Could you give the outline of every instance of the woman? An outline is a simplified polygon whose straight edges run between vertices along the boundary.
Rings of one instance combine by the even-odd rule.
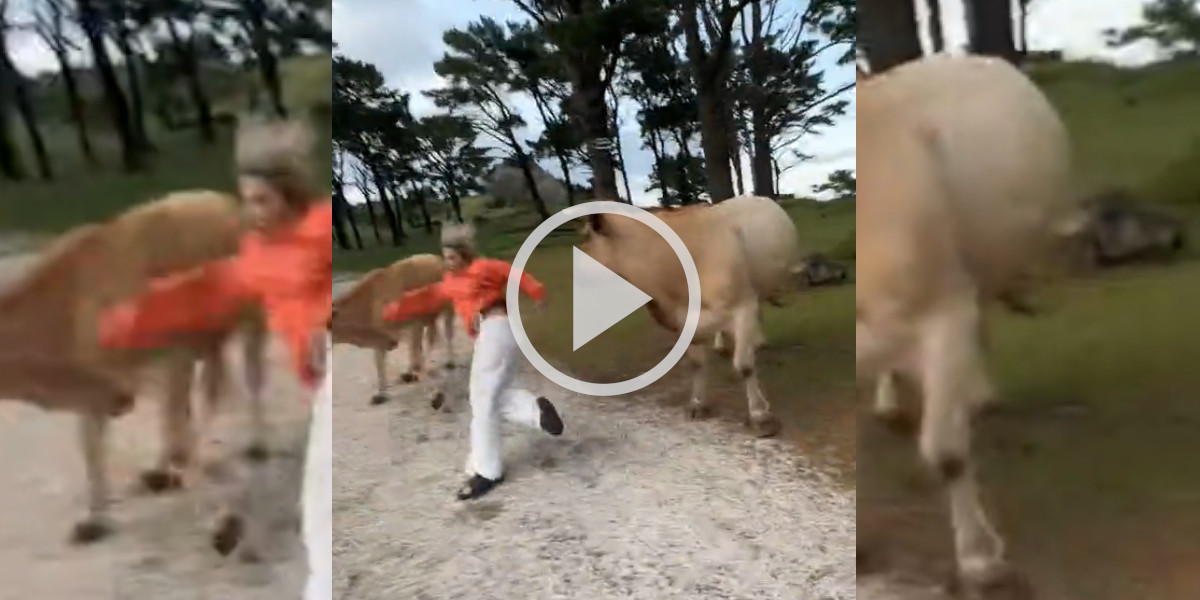
[[[239,129],[236,153],[236,167],[243,208],[253,230],[243,237],[238,255],[153,282],[146,294],[116,306],[101,317],[101,343],[114,347],[145,348],[168,345],[174,334],[216,328],[228,323],[247,305],[259,304],[265,311],[269,328],[287,344],[293,368],[307,388],[319,391],[314,401],[302,495],[303,536],[308,552],[310,574],[305,593],[306,600],[330,600],[332,595],[332,490],[332,449],[330,349],[327,331],[332,299],[332,204],[310,180],[313,141],[309,130],[296,122],[256,123]]]
[[[511,265],[504,261],[479,257],[475,253],[473,230],[465,225],[450,225],[443,229],[442,239],[445,273],[441,282],[412,291],[383,309],[383,318],[388,321],[405,321],[421,315],[435,314],[450,302],[475,341],[470,376],[469,394],[472,414],[470,429],[471,448],[466,467],[470,477],[457,496],[461,501],[482,497],[503,481],[501,449],[500,419],[543,430],[554,436],[562,435],[564,425],[556,409],[548,399],[511,386],[518,363],[519,350],[507,317],[505,296]],[[544,286],[527,273],[520,275],[519,289],[541,305],[545,296]]]

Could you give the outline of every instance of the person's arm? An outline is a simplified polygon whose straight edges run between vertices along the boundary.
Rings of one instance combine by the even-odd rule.
[[[152,282],[147,292],[119,304],[102,314],[100,320],[100,342],[104,346],[130,348],[148,348],[170,344],[171,334],[206,331],[225,326],[250,298],[251,294],[242,281],[238,268],[237,257],[213,262],[182,273],[161,278]]]
[[[411,320],[418,317],[435,314],[441,311],[450,300],[445,296],[441,283],[435,283],[406,293],[399,299],[385,305],[381,315],[383,320],[393,322]]]

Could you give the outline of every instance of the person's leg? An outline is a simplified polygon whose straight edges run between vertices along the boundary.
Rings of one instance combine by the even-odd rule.
[[[302,533],[308,556],[309,575],[304,595],[304,600],[332,600],[332,373],[327,369],[322,385],[314,399],[307,451],[305,460],[302,499]],[[326,365],[332,365],[331,345],[326,352]]]
[[[469,465],[472,471],[471,477],[457,496],[463,500],[482,496],[502,480],[503,472],[501,458],[501,438],[498,400],[510,376],[511,350],[505,342],[500,328],[496,327],[494,319],[484,319],[480,326],[471,363],[469,393],[471,412]]]
[[[507,384],[499,396],[499,410],[504,420],[522,426],[541,429],[552,435],[557,436],[562,434],[564,426],[556,407],[546,397],[539,397],[527,390],[511,385],[518,365],[519,349],[509,323],[505,321],[505,328],[496,327],[496,338],[503,338],[502,344],[508,349],[509,363],[506,367],[509,373],[506,380]]]

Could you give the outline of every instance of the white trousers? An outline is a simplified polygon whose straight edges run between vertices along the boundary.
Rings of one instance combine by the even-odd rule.
[[[332,347],[327,338],[325,357],[325,375],[314,399],[304,469],[301,498],[302,534],[307,553],[309,573],[303,600],[332,600],[332,402],[333,394],[332,371]]]
[[[540,429],[540,412],[535,395],[527,390],[511,388],[521,357],[520,351],[506,315],[497,314],[482,319],[475,343],[470,372],[469,396],[472,414],[470,428],[471,449],[466,467],[468,474],[476,474],[491,479],[499,479],[503,473],[501,454],[501,420]]]

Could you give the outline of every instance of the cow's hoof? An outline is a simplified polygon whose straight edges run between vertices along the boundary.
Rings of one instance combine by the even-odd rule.
[[[713,414],[713,409],[708,405],[695,405],[693,404],[688,406],[688,418],[692,420],[701,420],[710,418]]]
[[[386,403],[390,400],[386,394],[379,393],[372,396],[370,400],[370,406],[378,406]]]
[[[213,529],[211,536],[211,544],[214,550],[223,556],[227,556],[235,550],[241,542],[244,534],[244,523],[240,516],[230,514],[220,518]]]
[[[416,373],[408,372],[400,375],[399,380],[401,383],[408,384],[418,381],[419,377]]]
[[[915,435],[918,427],[917,421],[908,411],[897,409],[895,410],[876,411],[874,415],[887,429],[897,435],[908,437]]]
[[[140,477],[142,486],[148,491],[158,494],[180,489],[184,487],[183,478],[181,474],[176,470],[156,468],[143,471]]]
[[[436,411],[440,411],[443,407],[445,403],[445,394],[441,392],[437,392],[431,400],[431,405],[432,409]]]
[[[770,438],[776,436],[779,432],[781,428],[781,422],[772,414],[757,420],[753,420],[749,423],[749,427],[756,437],[761,438]]]
[[[270,458],[270,451],[264,442],[253,442],[246,447],[243,452],[244,458],[252,462],[263,462]]]
[[[1031,583],[1022,573],[1003,562],[998,562],[985,568],[957,574],[951,578],[948,589],[951,594],[982,600],[1034,600],[1035,592]]]
[[[72,530],[70,539],[72,544],[81,545],[88,545],[102,540],[112,535],[113,531],[113,527],[103,519],[89,517],[75,524]]]

